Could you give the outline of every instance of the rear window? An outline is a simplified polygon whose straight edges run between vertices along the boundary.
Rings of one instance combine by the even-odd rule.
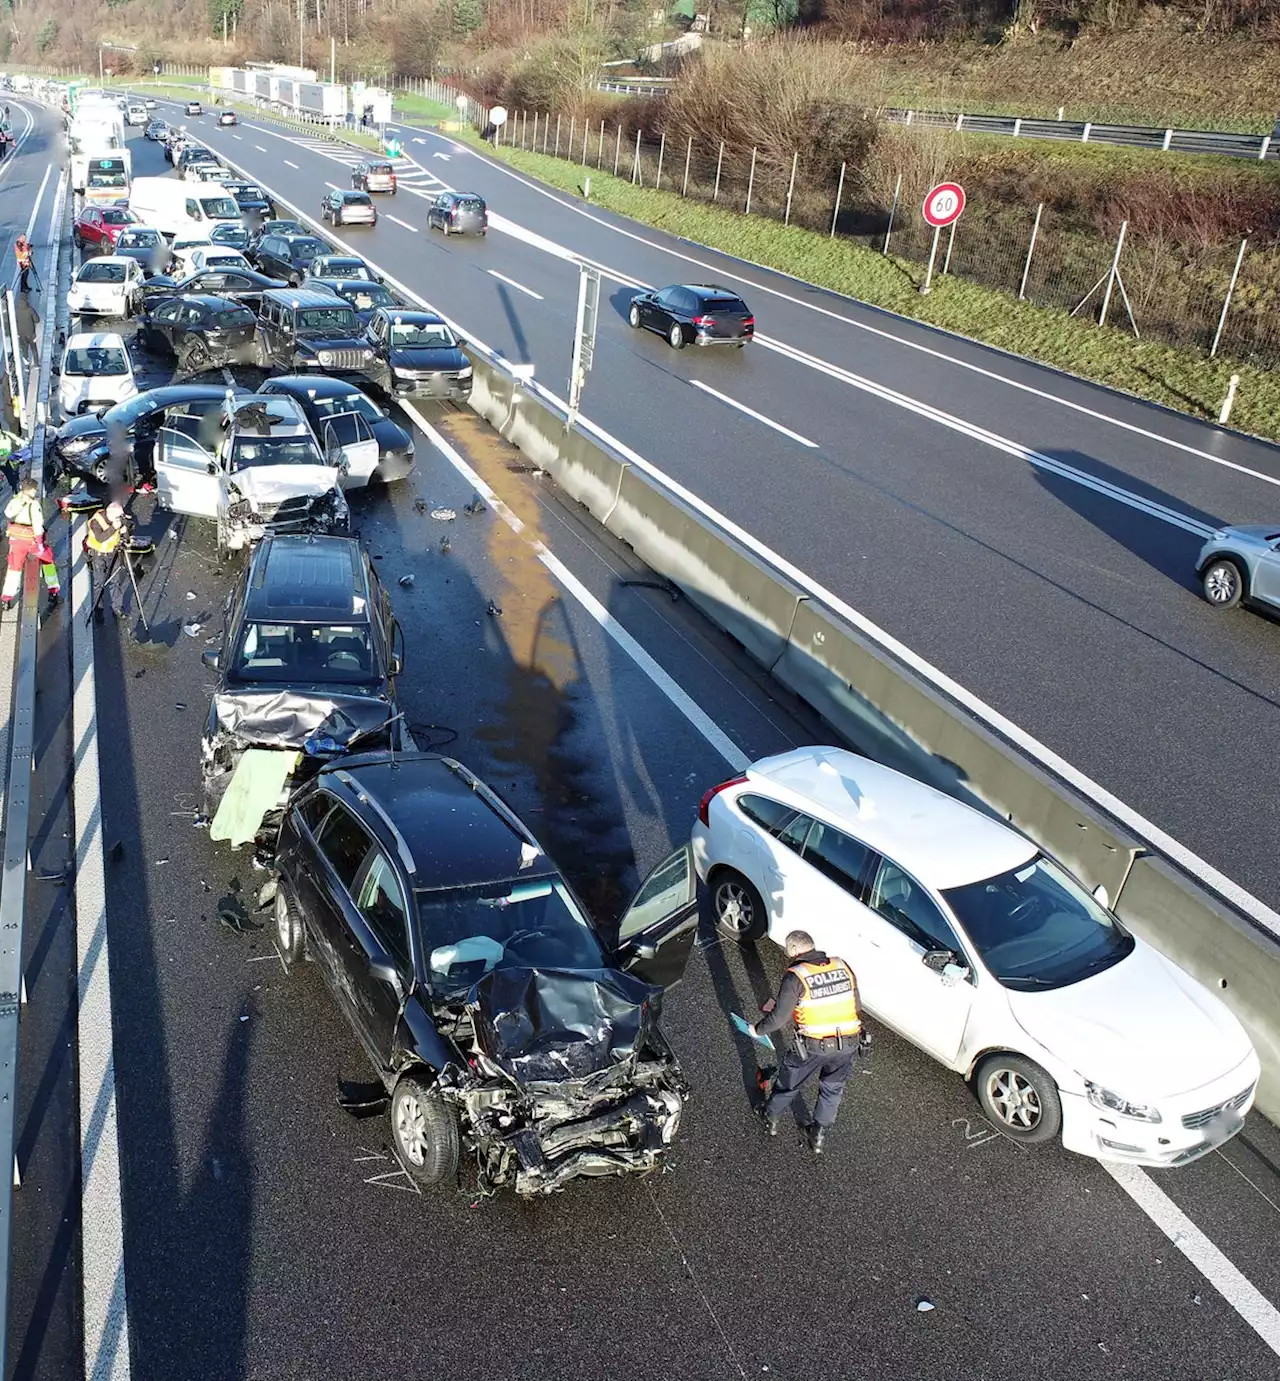
[[[298,237],[287,242],[291,253],[297,261],[309,261],[325,253],[328,247],[322,242],[314,238]]]
[[[110,225],[123,225],[132,223],[136,218],[132,213],[123,208],[108,208],[103,211],[102,215],[103,223]]]
[[[221,328],[252,327],[255,323],[255,317],[246,307],[218,312],[214,318],[214,324]]]
[[[127,375],[129,371],[127,359],[123,350],[111,347],[87,347],[69,350],[66,355],[63,370],[64,375],[85,376],[106,376]]]
[[[371,205],[371,199],[366,193],[358,192],[350,192],[345,194],[345,204]]]
[[[376,286],[377,287],[344,288],[339,290],[342,296],[358,311],[371,310],[378,307],[394,305],[394,300],[386,287]]]
[[[370,166],[369,173],[373,175],[384,176],[394,175],[394,168],[389,164],[376,164]]]
[[[703,298],[701,305],[703,310],[708,313],[720,313],[740,315],[749,315],[748,310],[744,302],[740,299],[732,297]]]
[[[479,197],[459,197],[455,203],[456,208],[463,211],[475,213],[479,213],[485,211],[485,203]]]
[[[123,283],[125,279],[125,266],[121,264],[90,261],[82,267],[77,276],[79,282],[86,283]]]

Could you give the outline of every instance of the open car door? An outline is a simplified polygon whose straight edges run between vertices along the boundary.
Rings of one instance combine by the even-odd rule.
[[[379,447],[367,422],[354,411],[334,415],[325,422],[322,439],[327,462],[342,470],[341,484],[344,489],[367,486],[377,466],[380,455]]]
[[[154,455],[158,494],[161,505],[176,513],[212,518],[217,516],[221,502],[222,484],[216,457],[195,439],[173,426],[160,427],[157,434]]]
[[[686,844],[669,856],[647,876],[620,921],[615,958],[621,967],[655,986],[670,988],[682,979],[696,937],[698,922],[697,880],[690,846]]]

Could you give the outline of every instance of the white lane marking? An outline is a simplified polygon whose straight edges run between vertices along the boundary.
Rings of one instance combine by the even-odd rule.
[[[259,151],[266,153],[267,151],[264,146],[259,146],[255,145],[254,147]]]
[[[326,181],[324,185],[332,190],[343,190],[337,185]]]
[[[1013,745],[1212,890],[1225,898],[1271,934],[1280,939],[1280,915],[1065,759],[861,613],[842,598],[583,414],[579,414],[579,424],[614,450],[787,577],[933,686],[979,719]],[[284,197],[276,198],[299,218],[351,255],[359,252]],[[391,286],[425,308],[438,310],[424,298],[370,259],[371,264]],[[493,359],[497,353],[444,313],[439,313],[448,324]],[[568,403],[533,379],[526,386],[565,413]]]
[[[238,134],[230,136],[235,140],[240,141],[242,137]]]
[[[490,275],[536,300],[543,301],[544,297],[540,294],[498,271],[492,268],[487,271]]]
[[[414,233],[419,233],[417,228],[389,213],[384,213],[387,219],[395,223],[405,229]]]
[[[725,394],[698,380],[689,380],[690,384],[715,398],[804,446],[818,450],[818,444],[798,433]]]
[[[299,165],[287,159],[283,159],[284,163],[288,166],[297,170]]]
[[[1280,479],[1226,459],[1205,450],[1103,412],[932,347],[787,293],[719,264],[710,263],[618,226],[541,186],[495,160],[485,159],[492,167],[565,208],[605,228],[655,250],[714,273],[736,278],[750,287],[816,313],[1014,389],[1074,411],[1143,438],[1274,485],[1280,485]],[[1009,356],[1013,360],[1076,380],[1078,376],[976,341],[978,347]],[[803,287],[814,287],[795,276],[763,265],[750,264],[764,273],[790,279]],[[948,335],[945,330],[901,316],[904,325]],[[1107,391],[1105,387],[1080,378],[1081,385]],[[899,315],[888,308],[871,308],[892,318]],[[838,290],[817,286],[818,291],[841,297]],[[709,246],[702,247],[710,253],[718,253]],[[570,257],[584,258],[569,251]]]
[[[1168,1238],[1204,1276],[1272,1351],[1280,1357],[1280,1312],[1170,1198],[1140,1168],[1103,1162],[1103,1168]]]
[[[690,724],[735,771],[744,771],[751,759],[639,644],[596,597],[582,583],[541,541],[527,537],[540,562],[665,696]],[[524,524],[449,442],[413,404],[401,402],[403,408],[435,448],[481,495],[498,516],[518,535],[525,535]]]

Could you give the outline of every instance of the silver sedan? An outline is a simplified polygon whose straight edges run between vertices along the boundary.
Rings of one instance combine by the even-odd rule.
[[[1232,608],[1243,601],[1267,606],[1280,613],[1280,523],[1273,525],[1242,525],[1223,528],[1213,533],[1201,549],[1196,566],[1206,600],[1217,609]]]

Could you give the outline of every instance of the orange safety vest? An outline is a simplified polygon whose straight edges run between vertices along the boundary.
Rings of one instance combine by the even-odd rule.
[[[852,1038],[860,1034],[861,1024],[857,1001],[856,978],[851,968],[841,959],[831,957],[824,963],[805,962],[792,965],[789,970],[800,979],[803,993],[794,1010],[795,1029],[800,1036],[815,1040],[837,1037]]]
[[[15,247],[15,258],[20,268],[30,268],[32,265],[32,252],[29,244],[17,244]]]

